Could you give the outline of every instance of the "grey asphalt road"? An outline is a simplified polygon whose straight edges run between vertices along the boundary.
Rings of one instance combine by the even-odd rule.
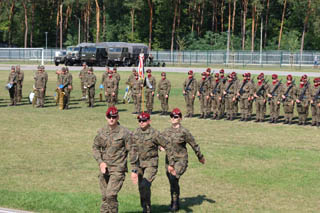
[[[305,74],[309,76],[310,77],[320,77],[320,71],[318,72],[302,72],[296,71],[292,72],[288,71],[284,71],[278,70],[279,71],[269,70],[250,70],[230,69],[224,69],[226,73],[237,72],[238,74],[242,74],[246,72],[251,72],[249,73],[258,75],[263,71],[265,75],[269,75],[276,74],[280,76],[285,76],[289,74],[291,74],[294,76],[301,76]],[[190,70],[192,70],[196,73],[200,73],[205,71],[207,69],[205,68],[196,68],[174,67],[150,67],[150,69],[154,72],[173,72],[186,73]],[[35,65],[21,65],[21,69],[24,70],[36,70],[37,66]],[[46,70],[55,70],[60,69],[58,68],[62,66],[49,65],[46,65]],[[131,68],[135,68],[138,69],[135,67],[118,67],[118,71],[128,71],[133,69]],[[78,66],[70,66],[69,69],[71,71],[80,71],[82,67]],[[0,65],[0,70],[4,70],[9,71],[10,69],[10,65]],[[94,67],[95,72],[96,71],[103,71],[106,69],[103,67]],[[215,72],[219,72],[216,68]],[[145,67],[145,71],[147,68],[149,67]]]
[[[0,206],[0,213],[32,213],[28,211],[17,210],[15,209],[1,208]]]

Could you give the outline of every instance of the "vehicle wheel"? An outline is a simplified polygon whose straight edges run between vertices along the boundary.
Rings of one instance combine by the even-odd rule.
[[[163,62],[162,67],[165,67],[166,66],[165,62]]]
[[[124,63],[123,61],[123,66],[128,67],[129,65],[129,60],[127,59],[125,59]]]
[[[60,65],[58,64],[60,63],[55,63],[56,66]]]

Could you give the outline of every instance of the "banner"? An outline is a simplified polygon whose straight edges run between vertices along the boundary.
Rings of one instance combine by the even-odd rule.
[[[139,64],[138,68],[139,80],[142,79],[144,80],[144,76],[145,78],[144,73],[144,53],[140,53],[139,56]]]

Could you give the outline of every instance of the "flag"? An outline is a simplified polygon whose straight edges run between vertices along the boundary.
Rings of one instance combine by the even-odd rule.
[[[139,79],[143,79],[144,81],[144,53],[140,53],[139,58],[139,64],[138,69]]]

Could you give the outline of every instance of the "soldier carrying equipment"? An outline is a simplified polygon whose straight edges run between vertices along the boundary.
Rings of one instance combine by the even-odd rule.
[[[275,93],[281,84],[282,80],[279,81],[279,82],[274,88],[271,93],[271,96],[274,97]],[[270,105],[270,103],[271,99],[269,96],[268,101]]]
[[[285,102],[288,96],[290,91],[293,87],[295,84],[295,80],[293,80],[293,81],[289,87],[287,89],[284,95],[286,97],[284,98],[283,98],[281,102]]]
[[[314,97],[313,99],[313,103],[311,104],[315,105],[318,98],[319,100],[320,96],[319,98],[320,94],[320,87],[317,91],[317,92]]]
[[[309,81],[309,79],[304,87],[304,89],[300,95],[298,99],[300,102],[303,101],[305,94],[308,88],[310,83]],[[302,103],[297,103],[298,105]]]
[[[215,86],[212,92],[213,96],[214,95],[217,93],[217,89],[219,85],[220,82],[218,81]],[[212,97],[211,97],[212,99],[214,98]]]
[[[191,91],[191,90],[190,86],[194,79],[195,78],[191,78],[188,83],[184,90],[185,92],[184,96],[186,96],[189,91]],[[203,83],[202,86],[203,88]]]
[[[268,80],[264,82],[266,83],[264,84],[262,84],[258,91],[257,90],[256,95],[260,97],[262,94],[261,95],[262,91],[265,91],[266,90],[265,86],[268,82],[270,80]],[[255,97],[254,98],[255,100]]]
[[[242,96],[243,92],[244,94],[244,90],[243,89],[246,84],[247,84],[248,80],[245,80],[242,84],[241,89],[240,87],[239,94],[241,95],[237,96],[237,100],[239,100],[239,97]]]
[[[229,94],[230,87],[233,85],[234,81],[233,78],[232,80],[228,86],[225,91],[226,95],[225,93],[221,98],[222,101],[228,93]]]

